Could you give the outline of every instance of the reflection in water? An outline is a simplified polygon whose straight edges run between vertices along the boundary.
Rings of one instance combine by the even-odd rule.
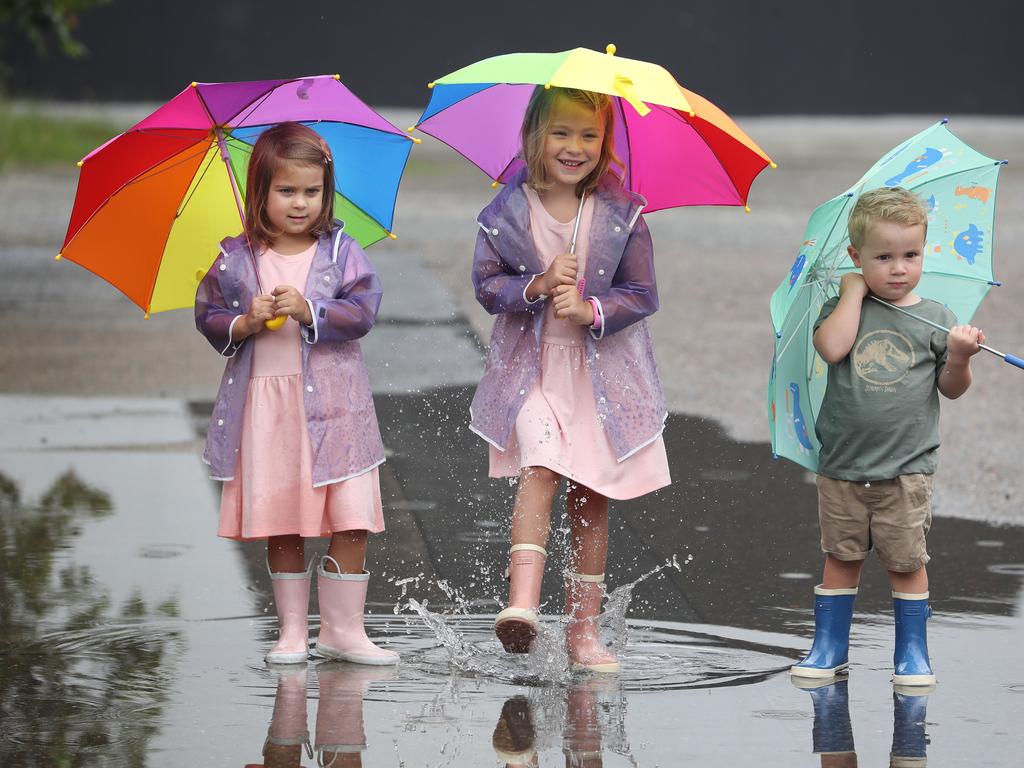
[[[132,596],[117,610],[112,610],[108,591],[94,579],[89,569],[72,563],[68,554],[84,523],[108,516],[112,511],[109,497],[68,471],[55,479],[36,504],[25,504],[14,481],[0,473],[0,658],[0,696],[5,703],[0,755],[1,765],[143,765],[148,740],[155,732],[169,686],[165,658],[168,645],[176,639],[175,631],[153,630],[153,613],[138,594]],[[174,615],[176,603],[168,599],[155,612]],[[148,628],[140,623],[149,618]]]
[[[538,749],[560,740],[566,768],[602,768],[604,746],[613,752],[625,756],[633,763],[624,729],[626,709],[625,699],[615,685],[607,679],[589,677],[577,681],[565,688],[531,690],[530,695],[516,695],[505,701],[492,736],[492,743],[497,761],[509,766],[538,766]]]
[[[339,768],[359,768],[362,764],[362,754],[367,747],[363,715],[363,701],[372,682],[390,680],[396,675],[392,667],[374,667],[330,661],[316,665],[320,694],[317,710],[314,743],[310,744],[307,717],[307,668],[277,668],[278,681],[272,718],[262,750],[265,768],[299,768],[304,750],[309,757],[315,757],[318,766],[335,766]]]
[[[848,680],[843,678],[824,680],[793,678],[794,685],[806,689],[812,699],[814,714],[812,737],[814,754],[820,755],[822,768],[857,768],[857,758],[849,709]],[[935,690],[934,686],[910,687],[897,686],[893,692],[893,731],[890,768],[923,768],[927,763],[926,749],[928,742],[926,723],[928,696]]]

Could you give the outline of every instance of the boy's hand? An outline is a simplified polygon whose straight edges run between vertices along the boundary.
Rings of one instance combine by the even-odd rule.
[[[273,289],[274,305],[274,316],[286,316],[291,317],[303,324],[308,326],[312,325],[313,319],[307,303],[304,297],[296,288],[286,285],[281,285]]]
[[[859,294],[862,298],[867,296],[869,292],[868,286],[860,273],[852,272],[843,275],[840,282],[840,297],[850,293]]]
[[[274,297],[267,294],[261,294],[254,297],[247,313],[241,323],[246,324],[243,330],[245,336],[252,335],[260,332],[264,327],[264,322],[274,317]]]
[[[566,253],[556,257],[541,278],[543,293],[550,295],[554,293],[556,288],[561,285],[575,285],[577,277],[578,262],[575,254]]]
[[[980,351],[980,344],[984,343],[985,339],[984,333],[978,328],[968,325],[957,325],[950,329],[947,342],[947,348],[949,357],[956,360],[965,361]]]
[[[574,284],[568,285],[558,285],[552,293],[556,317],[584,326],[591,326],[594,322],[594,311],[592,305],[582,297]]]

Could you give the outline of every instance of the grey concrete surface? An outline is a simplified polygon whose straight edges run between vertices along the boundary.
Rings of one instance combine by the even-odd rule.
[[[935,120],[927,116],[879,118],[751,118],[738,121],[779,163],[777,171],[766,170],[754,184],[749,215],[736,208],[696,208],[659,212],[648,217],[655,241],[662,308],[650,321],[671,410],[718,420],[735,440],[767,442],[764,393],[772,347],[767,298],[791,263],[810,212],[820,203],[848,187],[884,152]],[[73,168],[41,173],[0,172],[0,269],[9,299],[0,306],[0,391],[92,395],[163,395],[203,401],[213,396],[221,362],[194,332],[188,311],[156,315],[148,321],[113,289],[71,263],[54,263],[73,200],[76,176]],[[387,368],[392,364],[419,373],[411,385],[415,389],[471,383],[479,368],[479,346],[465,333],[464,320],[485,343],[491,321],[475,303],[468,281],[476,214],[494,193],[487,178],[451,151],[428,138],[415,149],[399,198],[395,228],[400,240],[372,248],[388,291],[375,344],[367,343],[378,388],[388,388]],[[1024,420],[1024,373],[983,354],[975,361],[975,386],[962,400],[943,403],[941,461],[936,493],[936,514],[1021,522],[1024,481],[1018,470],[1018,433]],[[982,153],[1011,160],[1000,181],[995,248],[997,277],[1006,285],[993,290],[975,319],[998,349],[1024,354],[1024,314],[1016,308],[1022,298],[1024,223],[1024,119],[952,116],[949,127]],[[148,111],[144,105],[117,105],[113,108],[75,106],[75,114],[104,115],[125,125]],[[406,326],[436,325],[437,346],[410,339]],[[411,125],[417,115],[409,111],[383,110],[399,126]]]

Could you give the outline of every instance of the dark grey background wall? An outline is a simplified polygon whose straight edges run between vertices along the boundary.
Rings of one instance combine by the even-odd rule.
[[[472,61],[505,52],[562,50],[580,45],[602,50],[607,42],[615,42],[621,55],[652,60],[665,65],[681,83],[735,114],[969,113],[1024,114],[1024,4],[1007,0],[851,0],[827,1],[683,0],[566,2],[513,1],[300,0],[117,0],[84,14],[77,34],[92,51],[87,59],[69,62],[54,54],[40,62],[21,40],[6,41],[12,71],[8,88],[13,95],[50,98],[159,101],[171,97],[191,81],[216,81],[340,72],[348,85],[369,103],[385,106],[421,106],[428,99],[425,82]]]

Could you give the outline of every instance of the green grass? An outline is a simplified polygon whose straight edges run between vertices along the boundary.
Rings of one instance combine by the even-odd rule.
[[[121,132],[116,127],[103,121],[74,118],[61,118],[30,112],[16,113],[0,104],[0,169],[11,167],[30,169],[40,168],[67,167],[73,168],[74,164],[93,149]]]

